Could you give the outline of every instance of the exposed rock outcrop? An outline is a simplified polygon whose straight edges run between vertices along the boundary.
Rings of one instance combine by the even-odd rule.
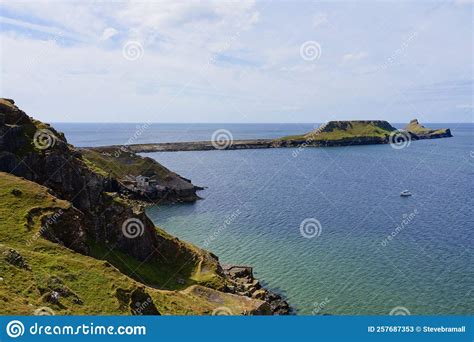
[[[4,252],[4,259],[9,263],[15,266],[23,269],[30,270],[31,268],[20,253],[14,249],[8,249],[8,250]]]
[[[451,131],[447,128],[437,129],[431,129],[427,128],[420,124],[417,119],[413,119],[404,129],[412,134],[412,138],[417,139],[432,139],[441,138],[452,137]]]
[[[6,117],[5,124],[0,127],[0,135],[3,135],[3,143],[0,150],[0,170],[36,182],[49,188],[56,197],[72,202],[77,212],[65,215],[63,219],[72,222],[70,231],[54,232],[55,238],[45,230],[44,234],[48,238],[54,240],[60,239],[65,245],[84,253],[88,250],[81,241],[90,238],[99,243],[104,243],[140,260],[159,256],[160,241],[153,224],[143,213],[134,213],[130,207],[114,199],[108,192],[118,190],[114,179],[98,173],[91,169],[84,159],[82,153],[67,143],[64,135],[53,128],[30,118],[22,111],[15,106],[12,100],[0,100],[0,113]],[[131,238],[123,231],[129,227],[138,229],[137,235]],[[126,225],[127,220],[135,220],[139,225]],[[174,255],[179,255],[179,248],[170,252]],[[78,227],[87,227],[87,235]],[[80,237],[75,246],[70,244]]]
[[[39,234],[43,237],[53,242],[59,243],[77,252],[88,255],[90,250],[87,244],[87,228],[85,216],[82,212],[73,207],[67,209],[61,209],[56,212],[42,217],[41,222],[41,227]]]
[[[277,315],[288,315],[292,313],[291,307],[289,306],[288,302],[279,295],[262,287],[259,281],[253,277],[253,267],[248,266],[227,265],[223,267],[225,273],[231,281],[231,284],[227,285],[226,291],[237,294],[257,299],[262,300],[269,304],[271,312]]]
[[[138,287],[131,289],[120,289],[120,288],[116,290],[116,296],[120,304],[124,309],[129,308],[132,315],[160,315],[160,314],[154,303],[152,298],[146,291],[145,287]]]
[[[120,271],[131,267],[124,262],[123,258],[137,267],[128,275],[145,285],[155,287],[166,286],[169,280],[159,284],[150,282],[161,278],[145,272],[164,272],[168,275],[187,277],[179,281],[181,285],[202,283],[225,298],[231,297],[234,304],[240,301],[250,308],[248,313],[253,314],[281,313],[281,305],[276,305],[272,296],[263,293],[259,298],[251,296],[253,292],[229,294],[221,291],[225,285],[236,281],[222,270],[217,258],[210,253],[172,237],[155,226],[142,210],[135,211],[127,201],[119,176],[123,172],[137,169],[146,170],[151,164],[153,175],[170,186],[167,192],[178,198],[191,199],[197,189],[191,182],[171,172],[149,158],[143,158],[129,152],[125,160],[116,158],[114,172],[106,172],[105,166],[68,143],[64,135],[48,125],[29,117],[14,105],[14,101],[0,98],[0,170],[9,174],[0,173],[4,180],[15,185],[5,195],[15,202],[21,202],[25,191],[36,196],[41,190],[41,196],[54,204],[46,208],[39,206],[28,208],[23,228],[29,233],[36,227],[38,220],[41,224],[38,235],[82,254],[103,260],[113,252],[112,258],[106,259]],[[117,298],[135,314],[139,308],[141,314],[160,314],[144,287],[131,290],[117,290]],[[46,286],[42,294],[43,300],[65,309],[60,298],[71,297],[73,302],[80,304],[81,299],[76,297],[55,281],[56,287]],[[29,267],[20,255],[10,251],[4,257],[8,262],[21,268]],[[144,279],[137,275],[139,267],[145,267]],[[131,169],[127,167],[129,162],[137,164]],[[32,192],[31,188],[42,188]],[[21,184],[22,190],[15,189]],[[61,207],[55,207],[61,201]]]
[[[0,120],[0,124],[20,125],[27,124],[31,122],[31,120],[28,115],[21,110],[15,106],[15,102],[11,99],[4,98],[0,100],[0,113],[4,115],[2,115],[2,120]]]
[[[191,181],[169,170],[150,158],[141,156],[136,154],[124,146],[105,149],[85,148],[80,150],[86,160],[92,163],[106,175],[117,180],[117,185],[120,191],[131,198],[149,202],[192,202],[199,199],[195,191],[203,189],[192,184]]]

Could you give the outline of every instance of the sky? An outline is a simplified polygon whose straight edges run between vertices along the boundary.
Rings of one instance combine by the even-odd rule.
[[[181,1],[36,1],[0,0],[0,96],[14,99],[17,105],[30,115],[47,122],[126,122],[307,123],[355,119],[381,119],[397,123],[416,118],[423,122],[473,122],[473,38],[474,4],[468,0],[442,1],[227,1],[223,0]]]

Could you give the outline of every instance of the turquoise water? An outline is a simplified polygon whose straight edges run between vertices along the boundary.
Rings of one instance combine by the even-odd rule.
[[[452,129],[455,138],[411,142],[408,147],[398,150],[386,145],[327,148],[285,149],[159,153],[147,154],[161,163],[207,189],[199,193],[204,199],[192,204],[153,207],[147,212],[155,223],[174,235],[208,249],[218,255],[223,263],[249,264],[254,266],[256,276],[268,286],[284,294],[300,314],[388,314],[394,307],[402,306],[414,314],[474,314],[473,230],[474,222],[472,193],[474,174],[473,124],[444,124]],[[306,239],[300,232],[300,223],[306,219],[318,220],[321,228],[316,236]],[[192,130],[187,133],[188,140],[207,135],[215,128],[201,126],[201,131],[194,136]],[[69,138],[80,144],[83,136],[63,128]],[[262,126],[252,132],[258,137],[259,128],[269,136],[276,129]],[[414,196],[405,198],[398,196],[403,189],[409,189]],[[279,126],[278,134],[286,129]],[[290,131],[299,129],[291,126]]]

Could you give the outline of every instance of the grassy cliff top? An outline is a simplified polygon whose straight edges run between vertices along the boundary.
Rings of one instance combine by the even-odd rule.
[[[301,135],[288,136],[278,139],[286,141],[289,140],[338,140],[346,138],[365,137],[382,137],[389,136],[391,132],[397,130],[386,121],[378,120],[353,120],[351,121],[330,121],[311,132]]]
[[[153,159],[141,157],[131,152],[125,152],[119,149],[112,149],[109,151],[98,151],[91,149],[82,149],[81,151],[86,159],[95,165],[105,174],[111,173],[111,175],[118,178],[122,178],[130,174],[135,175],[155,176],[159,179],[166,180],[170,180],[173,173],[169,170],[157,163]]]
[[[206,254],[196,247],[183,242],[183,248],[191,248],[199,258],[197,263],[189,263],[187,277],[184,284],[179,286],[172,281],[168,286],[169,290],[146,286],[131,277],[150,277],[147,280],[163,283],[179,270],[177,265],[167,265],[156,268],[150,265],[142,264],[115,251],[108,250],[109,257],[103,260],[77,253],[61,245],[42,238],[39,233],[45,218],[61,210],[66,216],[68,211],[74,210],[70,203],[52,196],[47,188],[30,181],[6,173],[0,172],[0,305],[2,314],[20,314],[31,315],[36,309],[47,306],[57,314],[95,315],[100,314],[130,314],[131,310],[120,294],[143,288],[151,297],[158,310],[163,314],[209,314],[218,307],[227,306],[236,314],[255,309],[264,302],[227,294],[198,285],[216,281],[215,270],[209,268],[205,261]],[[53,290],[62,293],[59,303],[53,303],[47,298]],[[108,258],[122,260],[122,265],[106,261]],[[158,229],[157,233],[168,239],[175,239]],[[11,255],[16,256],[12,262]]]
[[[148,157],[143,157],[132,152],[120,149],[111,149],[80,149],[88,166],[96,172],[105,176],[110,175],[118,179],[122,179],[128,176],[137,176],[142,175],[150,177],[158,181],[159,184],[174,187],[178,187],[184,189],[193,189],[194,185],[155,161],[155,160]]]

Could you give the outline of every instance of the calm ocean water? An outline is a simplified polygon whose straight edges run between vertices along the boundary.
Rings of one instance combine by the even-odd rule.
[[[248,264],[254,266],[256,276],[268,286],[284,294],[300,314],[387,314],[395,307],[402,306],[414,314],[474,314],[474,272],[473,265],[474,220],[472,191],[474,175],[474,124],[430,124],[431,127],[452,127],[453,138],[412,142],[408,147],[398,150],[386,145],[327,148],[286,149],[153,153],[149,155],[174,171],[192,180],[194,184],[209,187],[200,194],[204,199],[192,204],[153,207],[147,212],[156,224],[182,239],[213,251],[225,263]],[[231,125],[170,125],[152,125],[136,142],[200,140],[208,140],[215,129],[225,128],[231,131],[235,139],[274,137],[305,132],[314,128],[311,124]],[[136,125],[84,124],[55,124],[59,129],[65,132],[70,142],[79,146],[123,144],[136,129]],[[319,220],[320,226],[319,234],[309,239],[302,236],[299,225],[306,219]],[[398,194],[408,188],[414,195],[405,199]]]
[[[178,141],[210,141],[214,131],[224,128],[231,131],[234,139],[275,138],[287,135],[292,135],[310,131],[315,127],[319,127],[319,124],[151,124],[143,129],[144,124],[132,124],[128,123],[120,124],[98,123],[78,123],[74,124],[58,123],[54,123],[54,127],[60,131],[65,132],[69,142],[77,146],[90,147],[104,145],[118,145],[127,144],[131,138],[131,143],[177,142]]]

